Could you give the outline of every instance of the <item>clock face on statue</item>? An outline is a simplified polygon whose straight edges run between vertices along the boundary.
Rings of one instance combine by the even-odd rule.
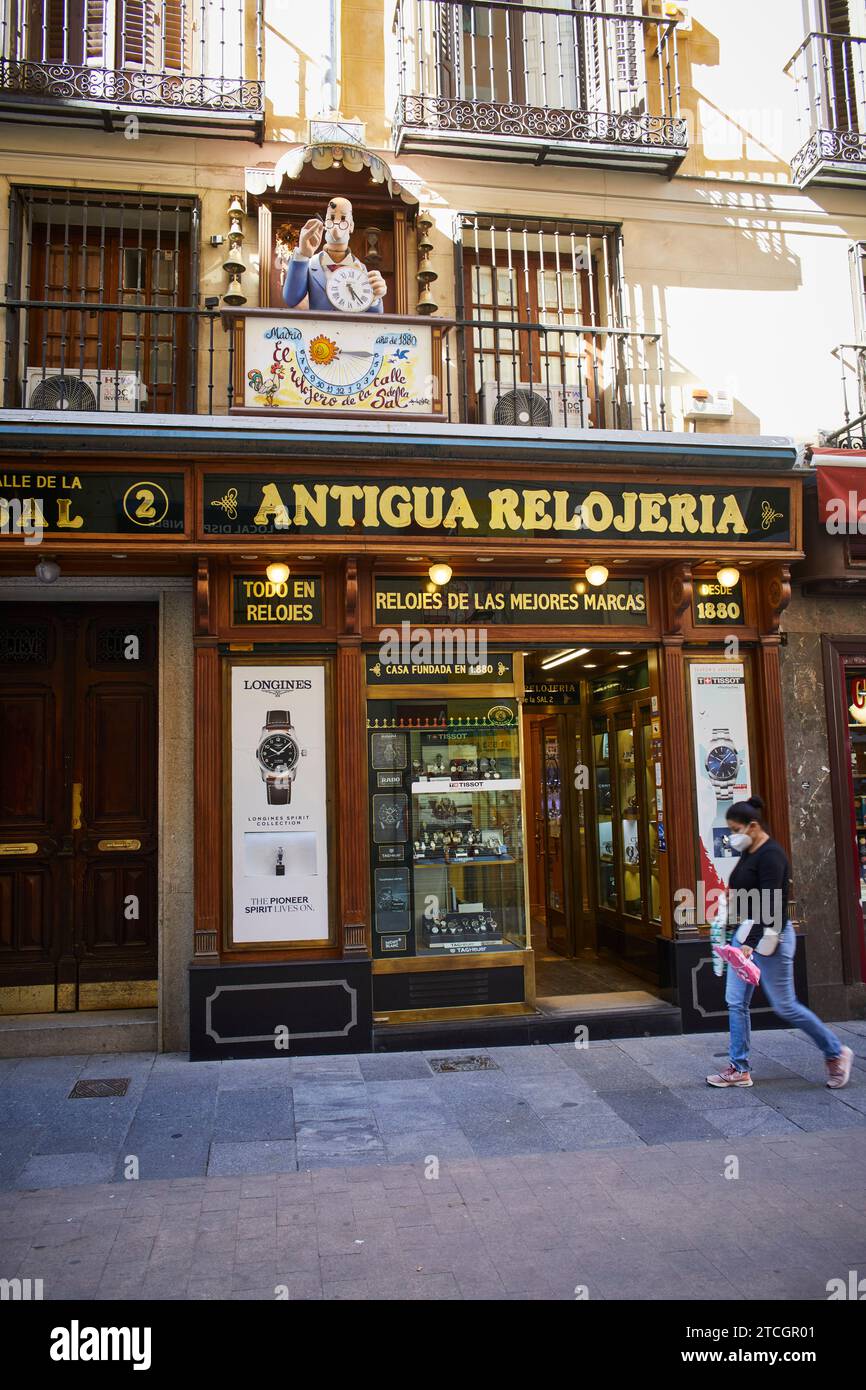
[[[335,308],[343,312],[363,313],[373,304],[374,296],[366,272],[362,267],[354,265],[344,265],[328,273],[326,284],[326,290],[328,298]]]

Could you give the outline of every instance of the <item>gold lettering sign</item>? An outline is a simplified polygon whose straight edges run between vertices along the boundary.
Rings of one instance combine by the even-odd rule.
[[[283,532],[336,534],[357,529],[367,535],[436,532],[466,536],[566,536],[578,539],[670,540],[759,539],[788,544],[789,493],[783,488],[768,489],[765,496],[757,496],[754,488],[695,487],[660,484],[644,490],[619,483],[572,486],[527,487],[515,482],[492,484],[478,479],[446,487],[413,478],[383,484],[362,482],[350,477],[314,480],[262,475],[235,480],[231,488],[225,475],[205,478],[204,530],[216,534],[246,534]]]
[[[100,840],[97,847],[99,851],[136,850],[141,849],[141,840],[130,838],[128,839],[110,839]]]
[[[31,842],[26,843],[4,844],[0,846],[0,855],[12,856],[23,855],[32,855],[38,853],[38,844]]]

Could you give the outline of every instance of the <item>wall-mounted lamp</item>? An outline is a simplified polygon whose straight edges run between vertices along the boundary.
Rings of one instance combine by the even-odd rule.
[[[719,568],[716,577],[720,585],[724,588],[731,589],[738,583],[740,576],[739,570],[734,566],[730,565],[726,565]]]
[[[451,566],[444,562],[436,562],[430,566],[428,571],[430,579],[438,586],[442,586],[446,584],[450,581],[453,572]]]
[[[605,565],[598,563],[587,566],[585,573],[586,580],[592,585],[596,587],[600,586],[606,583],[609,575],[609,570]]]
[[[268,564],[266,568],[266,574],[269,581],[276,585],[281,585],[285,583],[289,577],[290,573],[290,566],[284,562],[279,562],[275,561]]]

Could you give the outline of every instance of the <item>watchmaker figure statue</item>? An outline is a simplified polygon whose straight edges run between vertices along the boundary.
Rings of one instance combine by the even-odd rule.
[[[317,217],[308,220],[301,229],[297,247],[287,265],[283,291],[284,303],[291,308],[308,308],[314,311],[357,313],[382,313],[386,282],[378,270],[369,270],[350,252],[349,243],[354,227],[351,202],[342,196],[330,199],[324,221]]]

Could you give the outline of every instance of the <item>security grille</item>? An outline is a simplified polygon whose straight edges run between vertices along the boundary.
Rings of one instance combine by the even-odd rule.
[[[464,214],[457,218],[455,237],[457,264],[457,317],[463,339],[458,359],[463,418],[486,424],[561,427],[665,428],[665,408],[657,335],[633,332],[626,318],[622,266],[622,237],[618,226],[601,223]]]
[[[10,313],[5,379],[5,402],[38,408],[127,412],[173,412],[194,409],[196,338],[198,205],[195,199],[142,194],[128,195],[69,190],[20,188],[13,190],[9,280],[19,293],[7,301]]]

